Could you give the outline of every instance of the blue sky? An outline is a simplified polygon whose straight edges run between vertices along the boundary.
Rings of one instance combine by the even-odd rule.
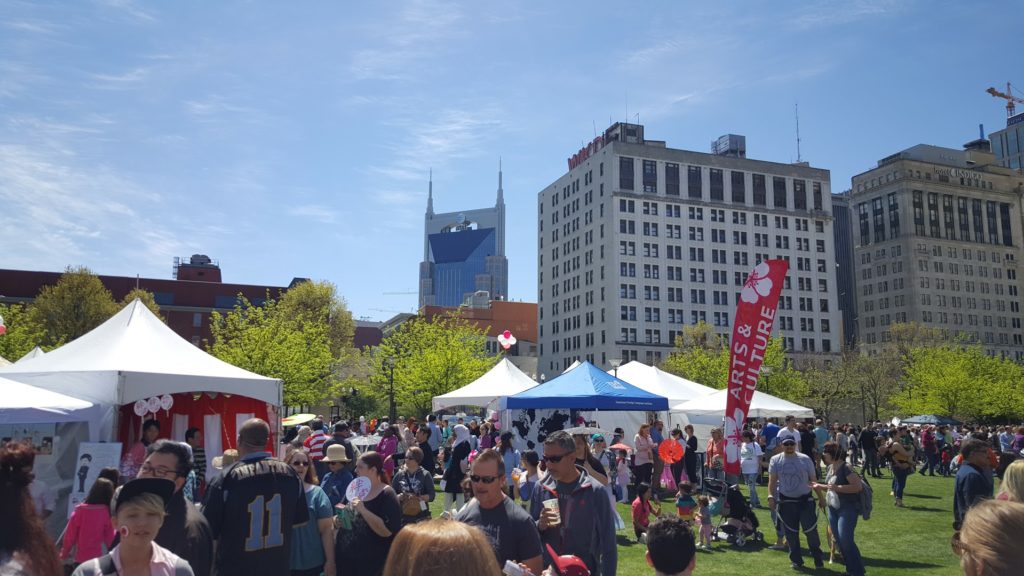
[[[1005,125],[1004,103],[984,91],[1017,79],[1024,95],[1021,43],[1024,3],[1019,0],[937,0],[570,2],[134,2],[130,0],[58,2],[0,0],[0,267],[41,270],[84,264],[98,273],[168,278],[173,257],[203,252],[220,261],[226,282],[284,285],[297,276],[334,281],[356,316],[383,319],[416,306],[416,295],[383,295],[416,290],[429,168],[434,172],[435,211],[489,207],[495,200],[498,158],[503,160],[511,299],[536,299],[536,194],[566,171],[566,157],[610,123],[638,115],[648,138],[667,140],[670,147],[707,151],[710,141],[727,132],[747,135],[748,157],[781,162],[796,161],[794,103],[799,102],[803,160],[832,171],[833,191],[847,189],[850,178],[889,154],[920,142],[955,147],[977,136],[979,122],[990,132]]]

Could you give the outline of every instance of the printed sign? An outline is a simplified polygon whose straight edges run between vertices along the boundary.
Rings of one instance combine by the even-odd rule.
[[[100,471],[104,468],[119,468],[122,443],[81,442],[79,446],[75,474],[72,479],[72,488],[68,503],[68,514],[69,518],[75,506],[85,500]]]
[[[725,473],[731,475],[740,475],[739,453],[742,429],[748,413],[772,330],[779,300],[789,264],[784,260],[768,260],[758,264],[748,277],[741,291],[736,310],[734,327],[731,340],[728,389],[725,417],[726,460]]]

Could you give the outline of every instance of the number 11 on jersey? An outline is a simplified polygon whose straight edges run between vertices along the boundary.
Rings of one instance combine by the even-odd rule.
[[[282,530],[281,495],[276,493],[269,501],[265,501],[264,496],[258,496],[250,502],[247,508],[249,515],[249,535],[245,541],[245,551],[256,551],[284,545],[284,536]],[[266,533],[265,530],[265,518],[266,520]]]

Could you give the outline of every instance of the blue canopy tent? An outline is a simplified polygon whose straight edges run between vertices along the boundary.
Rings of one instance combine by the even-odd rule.
[[[667,398],[645,391],[605,372],[589,362],[584,362],[571,370],[553,379],[514,395],[503,397],[499,406],[503,409],[560,409],[640,411],[668,411],[668,402]]]

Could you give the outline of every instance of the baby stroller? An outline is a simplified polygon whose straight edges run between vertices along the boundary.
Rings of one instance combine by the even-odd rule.
[[[739,547],[744,547],[749,539],[753,539],[756,543],[764,540],[763,533],[758,530],[759,522],[748,502],[737,486],[727,486],[725,501],[725,505],[722,511],[722,520],[716,530],[716,539],[719,532],[725,533],[727,541]]]

